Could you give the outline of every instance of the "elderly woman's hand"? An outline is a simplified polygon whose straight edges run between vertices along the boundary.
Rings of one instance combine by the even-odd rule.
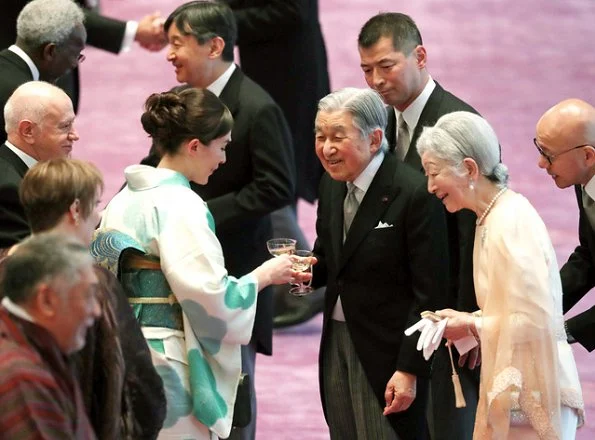
[[[444,309],[436,312],[441,318],[449,318],[444,331],[443,337],[450,340],[457,340],[469,336],[476,336],[474,316],[468,313],[456,311],[451,309]]]

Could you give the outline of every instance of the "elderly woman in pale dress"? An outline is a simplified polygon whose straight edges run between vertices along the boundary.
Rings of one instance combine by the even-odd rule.
[[[436,312],[441,316],[448,318],[444,337],[453,341],[473,334],[480,342],[482,353],[481,388],[473,439],[574,439],[577,427],[583,424],[583,400],[574,357],[566,338],[562,313],[562,290],[555,253],[544,223],[526,198],[507,188],[508,170],[501,162],[499,142],[492,128],[482,117],[466,112],[455,112],[442,117],[434,127],[424,129],[417,146],[428,180],[428,190],[440,198],[449,212],[467,209],[474,211],[478,217],[474,248],[474,281],[479,311],[470,314],[447,309]]]

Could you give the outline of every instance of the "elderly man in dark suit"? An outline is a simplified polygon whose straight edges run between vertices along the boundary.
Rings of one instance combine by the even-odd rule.
[[[540,119],[536,128],[536,137],[534,142],[540,154],[538,165],[550,175],[559,188],[566,188],[574,185],[579,211],[579,244],[561,270],[564,312],[568,311],[595,286],[595,108],[586,102],[578,99],[568,99],[557,104],[548,110]],[[578,342],[589,351],[595,350],[595,306],[565,322],[569,342]]]
[[[416,149],[416,142],[424,126],[433,126],[442,115],[456,111],[466,111],[477,113],[473,108],[441,87],[429,74],[426,67],[427,55],[420,32],[415,23],[409,16],[399,13],[380,13],[367,21],[361,29],[358,39],[361,67],[368,85],[379,92],[388,106],[388,122],[386,133],[390,149],[401,160],[423,174],[421,160]],[[461,368],[459,374],[467,403],[467,408],[456,408],[454,392],[452,387],[449,356],[445,347],[441,346],[433,359],[431,386],[431,394],[428,415],[430,433],[433,440],[472,439],[479,386],[479,369],[474,369],[478,348],[469,357],[468,368]],[[472,273],[473,242],[476,216],[468,210],[447,215],[451,261],[450,274],[450,288],[444,290],[448,296],[447,307],[470,312],[477,310]],[[458,363],[463,364],[464,358]]]
[[[0,148],[0,249],[12,246],[30,234],[30,230],[18,193],[20,184],[27,170],[39,161],[70,155],[74,143],[79,138],[74,126],[75,117],[71,100],[61,89],[42,81],[32,81],[22,85],[12,94],[5,107],[6,126],[9,138]]]
[[[290,128],[293,141],[296,173],[296,199],[293,206],[288,206],[272,214],[274,236],[295,238],[300,249],[310,248],[297,222],[296,202],[298,197],[312,203],[317,199],[318,186],[323,169],[314,152],[313,129],[318,101],[330,92],[326,50],[318,15],[318,0],[224,0],[234,12],[238,28],[238,44],[241,67],[246,74],[266,90],[282,109]],[[322,312],[324,297],[324,288],[304,297],[296,297],[288,294],[286,286],[274,286],[275,306],[274,327],[285,327],[299,324]]]
[[[220,240],[228,272],[234,276],[244,276],[270,257],[265,242],[272,237],[271,213],[292,202],[295,194],[295,171],[292,163],[293,153],[290,133],[281,109],[263,89],[244,74],[233,62],[233,51],[238,32],[232,10],[222,2],[196,1],[179,6],[167,19],[164,25],[170,45],[166,57],[174,66],[177,81],[193,87],[206,88],[215,93],[230,110],[234,119],[226,163],[215,171],[206,185],[192,185],[193,189],[206,201],[215,221],[217,236]],[[254,328],[250,344],[242,347],[242,369],[254,379],[256,352],[272,355],[272,323],[273,315],[272,292],[267,288],[259,294]],[[230,438],[253,439],[255,435],[256,407],[254,384],[252,379],[252,422],[244,429],[233,429]],[[156,164],[158,153],[153,147],[151,153],[142,163]]]
[[[155,51],[163,48],[166,42],[162,27],[162,21],[158,12],[147,15],[137,22],[116,20],[99,14],[99,0],[72,0],[82,8],[88,39],[87,44],[117,54],[130,48],[134,40],[144,48]],[[15,42],[17,35],[17,17],[21,11],[31,0],[2,0],[2,14],[0,14],[0,49],[6,48]],[[76,112],[78,107],[79,97],[79,75],[77,66],[71,71],[67,71],[59,80],[59,85],[64,88],[71,98]],[[60,1],[49,0],[49,11],[37,18],[37,25],[44,24],[46,20],[53,20],[59,17],[57,13],[62,6]]]
[[[384,130],[387,120],[386,110],[380,96],[374,90],[349,88],[332,93],[320,101],[315,126],[317,154],[327,173],[322,177],[316,227],[317,235],[314,251],[319,263],[314,267],[314,284],[327,286],[320,354],[320,374],[322,402],[332,439],[416,439],[425,428],[425,409],[429,365],[416,349],[416,338],[405,338],[404,330],[419,320],[420,313],[444,304],[445,288],[448,284],[448,251],[445,215],[440,203],[427,195],[425,178],[418,172],[403,164],[388,152]]]
[[[0,104],[2,108],[17,87],[25,82],[39,80],[54,82],[62,75],[78,64],[84,58],[81,53],[84,48],[87,35],[83,22],[84,18],[82,10],[70,0],[35,0],[27,5],[19,15],[18,24],[18,33],[16,44],[0,52]],[[6,133],[4,129],[4,119],[3,114],[0,118],[0,142],[4,142],[6,138]]]

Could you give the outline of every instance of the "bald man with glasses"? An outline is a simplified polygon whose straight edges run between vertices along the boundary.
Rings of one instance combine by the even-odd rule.
[[[595,286],[595,108],[586,102],[578,99],[568,99],[557,104],[548,110],[538,121],[534,143],[540,155],[538,165],[550,175],[559,189],[574,186],[579,210],[579,244],[561,270],[561,276],[563,288],[563,305],[565,313],[569,310]],[[578,342],[589,351],[595,350],[595,306],[565,322],[569,342]]]

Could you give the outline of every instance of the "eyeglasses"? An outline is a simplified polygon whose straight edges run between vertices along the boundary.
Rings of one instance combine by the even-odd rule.
[[[592,146],[589,144],[585,144],[574,147],[556,154],[552,154],[545,152],[541,146],[538,143],[536,138],[533,139],[534,144],[542,157],[544,157],[548,162],[551,165],[556,158],[561,155],[574,150],[588,146]]]
[[[86,59],[86,56],[82,53],[80,53],[77,58],[77,63],[80,64]]]

